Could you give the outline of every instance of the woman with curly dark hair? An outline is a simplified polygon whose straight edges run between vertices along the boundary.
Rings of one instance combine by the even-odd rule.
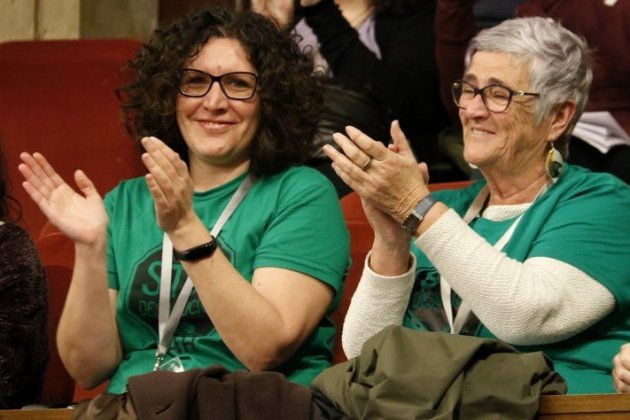
[[[4,155],[0,149],[0,409],[19,408],[26,404],[38,402],[42,388],[48,355],[48,337],[47,333],[48,303],[47,285],[44,270],[37,250],[28,234],[15,222],[20,216],[20,205],[7,193],[7,188]]]
[[[309,76],[312,67],[287,33],[279,31],[273,23],[258,14],[211,8],[191,14],[157,32],[129,64],[134,80],[120,90],[127,125],[145,150],[142,156],[148,175],[123,182],[102,200],[83,171],[76,171],[75,181],[82,194],[76,192],[59,177],[41,154],[22,154],[21,171],[26,180],[25,187],[53,224],[75,241],[76,259],[72,282],[58,331],[59,351],[67,369],[81,386],[91,388],[109,378],[108,393],[123,393],[129,377],[159,369],[180,371],[219,363],[229,369],[277,370],[294,382],[306,385],[330,363],[335,327],[326,315],[337,303],[348,258],[349,239],[334,187],[317,171],[300,165],[310,153],[321,101],[317,80]]]

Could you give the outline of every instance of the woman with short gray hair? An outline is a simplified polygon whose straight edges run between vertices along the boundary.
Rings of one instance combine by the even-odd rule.
[[[418,329],[499,338],[525,352],[544,351],[567,382],[569,393],[613,392],[610,362],[622,343],[630,339],[630,187],[609,174],[595,173],[563,162],[565,146],[571,129],[582,112],[592,77],[587,43],[558,24],[538,17],[508,20],[479,34],[469,45],[464,75],[452,84],[452,93],[462,123],[465,161],[479,169],[484,179],[460,190],[428,191],[428,166],[417,163],[398,124],[391,124],[392,144],[386,147],[352,127],[334,136],[343,153],[331,147],[324,148],[340,177],[359,194],[376,237],[345,320],[342,340],[347,356],[356,356],[367,339],[390,324]]]

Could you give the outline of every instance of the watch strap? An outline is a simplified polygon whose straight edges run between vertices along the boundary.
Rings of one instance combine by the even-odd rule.
[[[426,215],[436,202],[438,201],[430,194],[420,200],[401,225],[404,230],[410,234],[413,235],[422,221],[426,216]]]
[[[176,258],[181,261],[194,261],[209,257],[214,253],[218,246],[217,238],[211,237],[210,241],[186,250],[180,251],[173,249],[173,253]]]

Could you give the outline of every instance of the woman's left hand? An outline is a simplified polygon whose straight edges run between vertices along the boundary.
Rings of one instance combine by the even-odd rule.
[[[394,143],[389,148],[353,127],[346,127],[347,136],[340,133],[334,133],[333,140],[342,148],[343,154],[330,145],[324,146],[324,151],[333,162],[333,168],[343,181],[359,194],[364,201],[389,215],[399,223],[402,223],[409,213],[419,201],[429,193],[426,183],[428,178],[425,165],[417,163],[409,144],[397,121],[393,121],[390,132]]]
[[[140,141],[146,152],[142,156],[143,162],[149,172],[145,177],[150,191],[153,197],[158,225],[167,233],[171,233],[187,223],[198,219],[192,205],[193,193],[193,184],[189,174],[187,166],[176,153],[160,140],[154,137],[145,137]]]

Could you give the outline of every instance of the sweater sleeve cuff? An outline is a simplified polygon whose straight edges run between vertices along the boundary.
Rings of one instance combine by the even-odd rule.
[[[371,250],[366,257],[364,264],[364,268],[361,281],[374,286],[375,287],[384,285],[385,283],[387,288],[397,287],[401,287],[406,289],[409,282],[413,281],[416,265],[416,257],[410,252],[411,262],[409,270],[399,275],[393,276],[387,276],[381,275],[375,272],[370,268],[369,263],[372,252]]]

